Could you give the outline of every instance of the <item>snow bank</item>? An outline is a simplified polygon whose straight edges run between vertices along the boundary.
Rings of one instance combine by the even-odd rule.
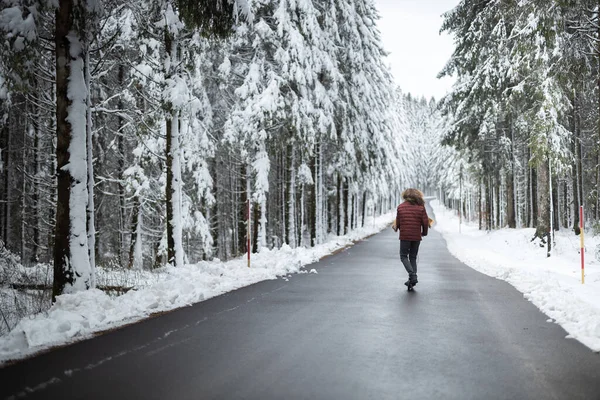
[[[368,236],[376,233],[389,226],[394,216],[390,213],[368,221],[367,226],[340,237],[333,236],[325,243],[309,249],[299,248],[293,249],[286,245],[277,250],[261,249],[260,253],[252,255],[252,266],[248,268],[245,256],[225,263],[218,260],[189,265],[179,268],[169,267],[161,269],[159,274],[160,280],[152,285],[112,298],[99,290],[94,289],[60,296],[48,312],[22,319],[11,332],[0,338],[0,362],[21,358],[46,348],[87,338],[98,332],[143,319],[151,314],[186,306],[260,281],[282,277],[288,280],[291,273],[319,273],[315,268],[307,271],[302,267]]]
[[[586,248],[585,257],[585,284],[581,284],[581,274],[579,244],[579,237],[566,230],[556,232],[556,243],[550,258],[546,258],[546,249],[541,247],[539,241],[531,241],[535,232],[534,228],[516,229],[503,229],[491,232],[479,231],[477,225],[463,223],[459,234],[458,217],[434,199],[431,203],[436,217],[435,229],[441,233],[447,242],[449,251],[460,260],[472,268],[487,275],[509,282],[543,312],[567,331],[569,338],[575,338],[596,352],[600,351],[600,263],[594,259],[594,250],[600,242],[599,238],[586,234],[585,239]]]

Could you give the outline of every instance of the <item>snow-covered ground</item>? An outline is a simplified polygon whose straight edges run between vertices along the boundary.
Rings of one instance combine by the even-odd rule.
[[[180,308],[266,279],[290,279],[292,273],[318,273],[316,269],[305,270],[303,266],[316,262],[321,258],[388,227],[395,216],[394,212],[375,218],[368,218],[364,228],[357,229],[344,236],[332,237],[325,243],[309,249],[303,248],[292,249],[287,245],[278,250],[263,249],[260,253],[252,255],[251,269],[247,267],[247,259],[243,257],[226,262],[215,260],[186,266],[182,268],[163,268],[159,272],[160,277],[153,282],[151,278],[145,279],[142,286],[117,297],[112,297],[99,290],[89,290],[60,296],[55,304],[46,312],[22,319],[10,333],[0,338],[0,363],[13,359],[18,359],[47,348],[91,337],[94,333],[143,319],[153,313]],[[103,276],[103,281],[110,282],[109,278]]]
[[[600,263],[594,258],[596,246],[600,243],[599,237],[594,237],[586,230],[585,241],[585,284],[581,283],[580,243],[579,236],[575,236],[572,231],[564,230],[556,232],[555,245],[550,257],[546,258],[546,249],[540,247],[539,241],[530,242],[535,232],[534,228],[516,229],[505,229],[489,232],[479,231],[476,224],[462,224],[460,234],[458,217],[452,211],[448,210],[436,200],[430,202],[435,213],[436,221],[435,229],[442,233],[452,254],[470,267],[485,274],[507,281],[550,318],[549,322],[557,322],[569,333],[567,337],[576,339],[595,351],[600,351]]]

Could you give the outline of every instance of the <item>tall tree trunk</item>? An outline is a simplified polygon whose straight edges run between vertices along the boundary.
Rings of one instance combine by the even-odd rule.
[[[364,227],[365,223],[366,207],[367,197],[367,193],[366,189],[363,193],[362,206],[362,216],[361,227]]]
[[[300,235],[299,246],[304,246],[306,241],[305,233],[306,229],[305,212],[305,199],[306,185],[303,183],[301,186],[300,210],[300,218],[299,222],[300,228]]]
[[[492,188],[491,177],[486,178],[486,217],[487,215],[486,222],[486,230],[490,230],[493,229],[492,221],[493,217],[493,193]]]
[[[578,157],[575,159],[578,163],[578,174],[579,180],[578,184],[579,190],[579,204],[584,207],[584,212],[586,211],[587,207],[586,195],[583,164],[584,152],[582,128],[581,115],[581,106],[579,106],[576,113],[576,135],[578,139],[577,143],[578,151]],[[577,102],[578,105],[581,100],[579,98]],[[582,96],[577,96],[580,98]]]
[[[42,164],[41,159],[42,151],[40,107],[36,104],[32,104],[32,117],[34,121],[32,124],[34,141],[33,150],[35,154],[33,185],[32,201],[33,213],[33,239],[31,257],[31,261],[35,263],[40,261],[41,249],[41,218],[42,220],[40,188],[42,184],[41,176],[42,172]],[[35,85],[36,92],[40,86],[36,78]]]
[[[494,229],[501,228],[501,211],[500,213],[501,206],[500,201],[501,203],[501,197],[500,193],[501,185],[499,172],[497,169],[494,179],[493,194],[494,192]]]
[[[96,207],[95,208],[95,258],[96,262],[103,259],[106,256],[112,257],[116,250],[113,246],[116,228],[113,224],[113,216],[118,214],[112,206],[112,188],[113,182],[106,180],[101,180],[95,183],[95,188],[94,195]],[[110,167],[107,162],[107,158],[111,156],[104,149],[111,148],[107,141],[107,134],[92,135],[93,147],[95,158],[94,176],[106,176],[111,174]],[[101,113],[95,116],[94,125],[100,127],[104,127],[110,125],[109,117]],[[100,85],[108,85],[107,80],[101,79]]]
[[[514,205],[515,203],[514,183],[513,181],[514,177],[512,172],[508,172],[506,176],[506,185],[507,191],[506,189],[507,215],[507,224],[509,228],[516,228],[515,209]]]
[[[167,262],[174,266],[178,267],[183,266],[184,260],[182,237],[181,204],[181,173],[180,156],[179,119],[179,111],[174,109],[169,100],[165,100],[164,105],[167,111],[166,124],[166,167],[167,171],[166,175],[167,231]],[[175,39],[170,31],[168,26],[165,26],[164,38],[165,42],[165,50],[170,62],[166,73],[167,77],[172,77],[176,73],[173,69],[177,64],[177,56],[178,46]]]
[[[581,197],[580,178],[581,174],[580,167],[581,163],[580,162],[581,156],[579,142],[580,142],[580,138],[578,134],[578,129],[577,125],[579,120],[578,115],[579,112],[578,107],[578,101],[577,92],[574,90],[573,102],[572,127],[574,138],[572,148],[574,156],[574,163],[573,167],[574,172],[573,179],[573,230],[577,236],[580,234],[579,219],[579,208],[581,204]]]
[[[86,131],[87,163],[88,173],[87,178],[88,202],[86,211],[87,215],[88,254],[91,271],[91,287],[96,287],[95,276],[95,257],[96,239],[95,216],[94,189],[95,184],[93,162],[92,122],[91,103],[91,78],[89,54],[89,49],[87,49],[85,55],[85,82],[87,90],[86,103],[87,107],[86,114]]]
[[[278,185],[280,194],[280,201],[277,208],[279,210],[278,214],[278,218],[280,222],[280,242],[276,245],[278,246],[286,242],[288,230],[288,226],[287,209],[288,203],[286,203],[286,195],[289,193],[286,191],[287,179],[287,166],[288,162],[287,153],[284,146],[284,150],[280,152],[278,169],[280,172],[280,184]],[[261,209],[263,208],[262,202],[260,205]],[[265,220],[266,222],[266,215]]]
[[[571,209],[570,211],[569,205],[568,184],[566,180],[565,181],[563,185],[563,199],[562,206],[563,210],[560,214],[562,218],[561,220],[562,224],[563,227],[567,228],[569,227],[570,217],[569,219],[570,215]]]
[[[254,206],[254,208],[251,204],[251,213],[252,219],[251,217],[252,223],[251,227],[252,229],[252,252],[256,254],[259,250],[258,245],[259,247],[259,232],[260,216],[260,212],[259,207]],[[250,193],[247,195],[250,197]]]
[[[136,196],[133,201],[132,219],[130,231],[130,238],[129,255],[128,268],[131,269],[141,270],[143,262],[142,255],[142,240],[141,236],[142,222],[142,210],[140,198]]]
[[[238,244],[238,253],[243,254],[243,253],[252,250],[247,248],[247,225],[251,216],[248,212],[249,191],[247,190],[248,182],[247,170],[246,166],[242,164],[240,167],[240,173],[241,179],[239,180],[238,191],[240,194],[240,201],[235,206],[238,210],[238,236],[237,240]]]
[[[117,137],[118,159],[118,172],[119,180],[118,184],[119,204],[119,231],[118,242],[119,246],[118,251],[118,255],[122,265],[124,262],[123,252],[125,244],[125,237],[127,229],[126,202],[125,184],[123,175],[125,170],[125,158],[126,152],[124,146],[124,117],[119,113],[117,117]],[[118,66],[118,80],[120,88],[125,86],[124,77],[124,67],[122,63]],[[120,96],[118,102],[118,109],[123,110],[124,108],[122,95]]]
[[[483,209],[482,200],[483,196],[482,192],[483,188],[482,187],[483,185],[482,180],[482,176],[480,176],[479,179],[478,191],[478,195],[479,225],[479,230],[483,230]]]
[[[315,246],[317,243],[317,219],[316,215],[319,209],[317,205],[317,192],[318,188],[317,173],[318,172],[316,159],[318,158],[316,154],[311,157],[310,164],[311,174],[313,177],[313,185],[308,202],[308,217],[310,233],[310,246]]]
[[[599,13],[600,7],[600,1],[598,1],[596,5],[596,31],[596,55],[597,81],[598,95],[596,96],[597,104],[598,117],[596,120],[596,130],[598,135],[596,141],[596,150],[597,154],[596,173],[596,220],[598,220],[600,212],[600,192],[599,194],[600,186],[600,149],[598,144],[600,143],[600,17]]]
[[[232,155],[228,153],[227,158],[227,173],[229,190],[227,194],[230,208],[224,207],[221,211],[219,221],[227,220],[220,224],[223,233],[227,240],[223,245],[226,251],[225,258],[229,258],[230,254],[237,256],[242,253],[245,248],[243,242],[245,214],[246,210],[245,203],[245,170],[235,163],[232,159]],[[239,167],[239,180],[236,175],[235,170]],[[227,222],[230,223],[231,231],[227,225]],[[223,163],[222,167],[226,167]]]
[[[86,210],[88,199],[87,187],[86,126],[86,90],[84,79],[84,64],[81,39],[77,35],[77,28],[83,25],[81,20],[85,17],[82,9],[76,10],[73,0],[60,0],[56,12],[55,52],[56,66],[56,87],[57,171],[57,202],[54,251],[54,280],[52,296],[54,301],[58,295],[88,288],[92,285],[92,273],[88,256],[88,244],[86,226]]]
[[[338,172],[337,187],[337,236],[341,236],[343,233],[343,214],[344,210],[343,201],[343,180],[342,176]]]
[[[176,267],[183,266],[183,262],[184,258],[183,253],[181,215],[181,180],[180,157],[178,123],[178,112],[174,111],[166,118],[166,155],[167,161],[166,165],[167,169],[166,193],[167,211],[167,262]]]
[[[516,228],[516,210],[515,203],[516,205],[515,175],[515,156],[514,133],[512,118],[509,117],[509,122],[508,120],[510,135],[511,151],[510,156],[511,158],[510,162],[510,166],[507,171],[506,177],[507,195],[507,224],[509,228]]]
[[[21,164],[20,168],[22,173],[21,180],[20,207],[20,211],[19,215],[20,219],[20,242],[19,244],[21,261],[26,259],[26,247],[25,245],[26,241],[27,223],[28,207],[27,200],[28,196],[27,189],[27,172],[28,166],[26,162],[24,161],[28,159],[27,148],[28,148],[27,137],[27,133],[28,125],[26,122],[26,127],[23,131],[22,153],[21,157]]]
[[[595,218],[597,222],[600,218],[600,146],[596,146],[596,174],[595,185],[596,189],[595,194],[596,198],[595,207]],[[600,144],[600,135],[597,140]]]
[[[214,229],[214,225],[212,222],[212,214],[214,209],[214,205],[210,205],[205,201],[203,201],[203,210],[205,217],[206,222],[208,226],[208,231],[210,236],[210,241],[203,241],[202,246],[203,244],[202,260],[204,261],[212,259],[214,252],[216,240],[216,229]],[[215,195],[216,197],[216,191],[214,191]]]
[[[557,232],[560,228],[560,221],[559,217],[560,213],[559,190],[560,189],[558,183],[559,182],[557,177],[550,177],[550,179],[553,179],[552,190],[553,212],[553,229]]]
[[[534,167],[530,167],[530,190],[531,212],[531,216],[530,220],[529,227],[537,227],[538,203],[538,197],[537,193],[539,189],[538,186],[538,182],[537,171]]]
[[[2,129],[5,134],[5,147],[2,152],[4,177],[3,204],[2,227],[5,229],[2,229],[3,240],[6,246],[9,247],[11,216],[12,186],[11,178],[12,162],[11,155],[12,151],[11,146],[11,130],[8,123]]]
[[[315,181],[316,189],[316,222],[315,226],[316,240],[316,244],[319,244],[323,242],[324,226],[324,211],[327,209],[323,192],[323,152],[322,145],[320,142],[316,147],[316,156],[318,160],[318,168],[316,169],[317,177]]]
[[[267,199],[266,194],[263,194],[259,203],[259,213],[257,239],[257,244],[258,248],[257,251],[260,251],[260,248],[267,247],[268,244],[267,239]],[[282,243],[279,243],[280,246],[283,243],[284,237],[282,237]],[[282,210],[285,214],[285,208],[282,207]]]
[[[349,187],[349,179],[347,178],[344,182],[343,188],[344,202],[344,234],[347,234],[349,231],[349,223],[350,205],[349,198],[350,194]]]
[[[297,243],[296,239],[297,235],[295,202],[296,198],[295,189],[296,185],[295,156],[295,150],[294,146],[290,145],[288,147],[288,154],[290,159],[288,165],[289,165],[288,196],[288,222],[287,226],[288,230],[287,235],[287,242],[289,246],[293,248],[297,247]]]
[[[356,209],[357,211],[356,197],[353,193],[351,196],[351,200],[349,202],[349,206],[351,211],[350,214],[350,230],[354,229],[355,228],[356,220]]]
[[[538,210],[536,224],[536,231],[535,236],[546,240],[550,231],[550,200],[549,195],[550,191],[549,186],[549,167],[548,162],[546,159],[544,162],[540,162],[537,168],[537,206]]]
[[[552,164],[550,160],[548,160],[548,182],[549,212],[549,231],[548,235],[549,245],[549,251],[552,244],[554,231],[554,224],[555,220],[553,220],[555,207],[554,206],[554,189],[552,175],[553,177],[552,171],[552,167],[551,169]]]

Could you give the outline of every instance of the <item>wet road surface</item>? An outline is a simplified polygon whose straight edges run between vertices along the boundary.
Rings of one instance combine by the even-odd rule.
[[[600,357],[575,340],[565,339],[566,331],[551,322],[508,283],[482,275],[450,256],[441,235],[433,230],[422,243],[419,258],[419,283],[410,294],[403,284],[407,277],[398,257],[399,244],[396,234],[389,229],[306,268],[316,268],[319,274],[298,274],[289,279],[263,282],[63,348],[0,369],[0,398],[55,399],[600,399]]]

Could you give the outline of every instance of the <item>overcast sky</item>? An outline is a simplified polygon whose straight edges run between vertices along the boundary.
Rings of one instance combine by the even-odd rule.
[[[452,54],[453,44],[451,37],[445,33],[440,36],[439,32],[443,19],[440,15],[458,5],[459,0],[374,0],[379,9],[381,18],[379,24],[385,49],[391,53],[386,61],[401,89],[416,96],[434,97],[438,100],[451,88],[452,78],[437,79],[436,77]]]

